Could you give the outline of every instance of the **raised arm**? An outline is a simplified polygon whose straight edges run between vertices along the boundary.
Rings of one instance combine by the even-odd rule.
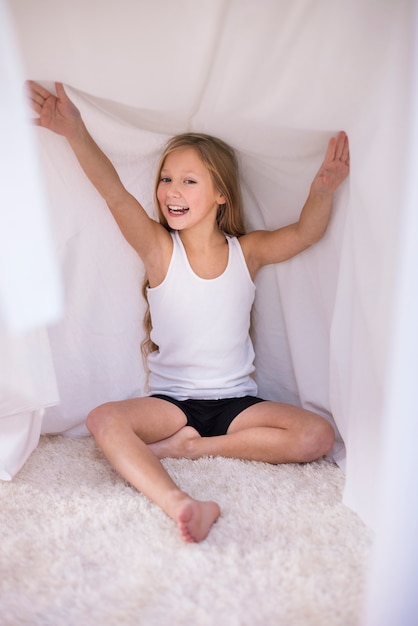
[[[297,222],[273,231],[256,231],[243,236],[240,240],[252,276],[264,265],[281,262],[294,256],[319,240],[325,232],[330,218],[334,193],[347,176],[349,171],[349,152],[348,137],[344,132],[340,132],[337,138],[330,138],[324,159],[318,171],[311,184],[309,194]]]
[[[40,85],[29,80],[27,84],[33,110],[40,116],[33,121],[37,125],[50,130],[65,137],[69,143],[86,175],[106,202],[125,238],[134,248],[145,263],[154,264],[159,261],[153,258],[158,255],[159,245],[169,239],[167,231],[157,222],[149,217],[141,205],[124,187],[113,165],[90,135],[83,121],[79,111],[67,95],[62,83],[56,83],[56,96],[51,93]]]

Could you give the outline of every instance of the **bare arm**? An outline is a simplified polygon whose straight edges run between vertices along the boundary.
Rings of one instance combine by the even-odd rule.
[[[309,194],[297,222],[273,231],[255,231],[241,237],[240,241],[252,276],[264,265],[281,262],[294,256],[319,240],[325,232],[330,218],[334,193],[339,186],[347,176],[349,171],[349,150],[347,134],[340,132],[338,137],[330,139],[324,160],[312,182]]]
[[[56,83],[56,97],[37,83],[29,81],[28,86],[33,110],[40,116],[33,121],[37,125],[48,129],[66,138],[86,175],[106,202],[126,240],[131,244],[145,263],[152,265],[158,262],[160,245],[169,241],[168,233],[159,223],[149,217],[141,205],[124,187],[113,165],[90,135],[77,108],[68,97],[61,83]]]

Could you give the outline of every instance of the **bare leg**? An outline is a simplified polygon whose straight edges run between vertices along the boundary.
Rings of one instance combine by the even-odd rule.
[[[192,427],[184,427],[168,438],[150,445],[151,448],[159,458],[170,457],[185,457],[194,459],[203,456],[221,456],[266,462],[271,463],[308,462],[316,459],[331,451],[334,441],[334,432],[332,426],[321,416],[292,405],[270,402],[264,402],[248,408],[234,419],[226,435],[211,437],[201,437]]]
[[[87,426],[112,466],[131,484],[155,503],[170,517],[176,522],[182,539],[187,542],[199,542],[205,538],[220,514],[219,506],[214,502],[209,501],[205,502],[195,500],[178,488],[146,443],[163,434],[170,434],[181,428],[185,421],[183,414],[175,407],[169,410],[164,421],[160,411],[165,409],[166,402],[162,407],[159,403],[164,402],[153,399],[139,399],[123,402],[105,404],[92,411],[87,418]],[[145,441],[140,438],[140,433]]]

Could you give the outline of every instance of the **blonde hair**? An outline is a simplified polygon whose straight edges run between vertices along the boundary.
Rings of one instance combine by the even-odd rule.
[[[234,150],[227,144],[218,138],[206,134],[192,133],[185,133],[172,137],[167,144],[161,156],[157,170],[154,188],[154,199],[158,214],[159,221],[167,230],[171,230],[160,208],[157,197],[157,191],[160,180],[161,171],[168,155],[180,149],[193,148],[210,173],[215,187],[225,198],[225,203],[219,206],[216,219],[219,229],[229,235],[239,237],[245,233],[241,191],[240,187],[238,162]],[[145,364],[147,355],[159,348],[152,341],[150,337],[152,325],[147,295],[148,279],[146,275],[142,287],[142,292],[147,304],[144,319],[145,340],[140,344]]]

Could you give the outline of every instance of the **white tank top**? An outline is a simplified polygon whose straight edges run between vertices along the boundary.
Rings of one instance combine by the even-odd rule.
[[[213,279],[203,279],[196,275],[190,265],[178,232],[174,232],[172,256],[166,277],[159,286],[147,289],[152,323],[151,339],[160,348],[148,356],[149,378],[149,393],[169,395],[178,399],[221,399],[257,394],[257,386],[251,375],[254,370],[254,351],[249,334],[250,314],[255,295],[255,286],[250,276],[238,238],[226,236],[229,247],[228,265],[222,275]]]

